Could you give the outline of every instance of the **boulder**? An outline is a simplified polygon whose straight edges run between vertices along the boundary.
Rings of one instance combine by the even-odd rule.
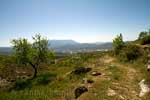
[[[90,74],[93,76],[97,76],[101,75],[101,73],[96,71],[94,71]]]
[[[87,67],[78,67],[80,68],[76,68],[73,72],[72,70],[72,73],[77,74],[81,74],[86,73],[92,70],[91,68]]]
[[[76,99],[82,94],[89,91],[88,90],[85,86],[81,86],[77,88],[76,87],[74,94],[75,92],[75,99]]]

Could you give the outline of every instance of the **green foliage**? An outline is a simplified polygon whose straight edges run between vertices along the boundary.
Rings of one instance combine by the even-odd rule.
[[[48,56],[49,58],[48,45],[48,40],[44,38],[43,37],[42,39],[40,35],[35,35],[35,37],[33,37],[34,43],[32,45],[32,56],[30,57],[34,58],[31,60],[35,60],[33,61],[32,62],[36,61],[34,62],[36,63],[43,62],[47,61]]]
[[[149,44],[150,44],[150,35],[148,36],[147,36],[141,39],[140,41],[142,45]]]
[[[23,80],[17,80],[13,88],[14,90],[18,90],[29,89],[32,87],[31,81]]]
[[[31,46],[28,42],[27,39],[21,39],[21,38],[17,40],[16,39],[12,40],[12,44],[14,45],[15,53],[16,59],[17,57],[17,62],[23,64],[25,64],[29,62],[31,50]]]
[[[142,55],[141,52],[140,48],[137,46],[133,44],[127,44],[126,42],[126,45],[123,41],[122,35],[120,33],[120,35],[116,37],[113,41],[113,45],[114,51],[117,56],[119,59],[119,60],[124,61],[129,61],[137,59],[138,57]],[[141,32],[140,36],[139,36],[141,40],[147,40],[145,41],[149,40],[144,38],[147,38],[147,32]]]
[[[140,48],[138,46],[134,45],[127,44],[121,51],[119,55],[119,59],[123,61],[129,61],[137,59],[138,57],[142,55],[141,52]]]
[[[0,64],[0,72],[4,67],[4,66]]]
[[[55,56],[54,55],[54,54],[48,50],[48,40],[44,38],[42,38],[40,34],[36,34],[34,38],[33,36],[33,41],[35,41],[31,44],[26,40],[28,39],[15,39],[12,41],[13,47],[15,51],[16,58],[18,62],[18,63],[25,64],[25,65],[29,64],[33,67],[34,71],[34,77],[36,77],[37,69],[37,67],[41,64],[39,63],[46,62],[47,62],[49,57]]]
[[[114,65],[110,65],[112,66],[109,66],[107,70],[110,70],[108,71],[112,72],[112,76],[114,80],[121,80],[122,78],[121,74],[123,74],[123,71],[118,68],[118,66]]]
[[[139,39],[143,39],[145,37],[149,35],[149,33],[145,31],[141,32],[140,31],[139,38]]]
[[[42,74],[44,75],[36,76],[38,77],[33,80],[33,84],[38,85],[45,85],[52,81],[52,79],[56,77],[56,75],[54,74]]]
[[[139,40],[142,45],[149,44],[150,44],[150,29],[147,31],[140,32],[138,40]]]
[[[119,54],[119,53],[121,49],[124,45],[122,34],[118,35],[117,36],[113,41],[113,46],[115,53],[115,54]]]
[[[13,90],[19,90],[30,89],[33,87],[31,86],[38,85],[46,85],[53,80],[56,76],[56,74],[40,74],[42,75],[38,75],[35,79],[31,80],[17,80],[14,85],[12,89]]]
[[[38,63],[47,61],[47,58],[53,56],[54,56],[53,53],[48,50],[48,40],[44,38],[41,38],[41,35],[37,35],[39,34],[35,35],[35,37],[33,37],[33,42],[34,40],[33,44],[31,44],[26,40],[28,39],[21,39],[21,38],[16,40],[15,38],[12,42],[12,43],[15,50],[15,54],[18,61],[23,64],[28,64],[26,63],[32,62],[34,64],[40,64]]]
[[[148,50],[146,50],[142,52],[142,57],[141,55],[140,60],[141,62],[146,64],[146,62],[147,64],[150,58],[150,51]]]
[[[11,55],[1,55],[0,58],[0,66],[4,68],[4,67],[12,65],[16,63],[14,59],[15,59],[15,57]]]

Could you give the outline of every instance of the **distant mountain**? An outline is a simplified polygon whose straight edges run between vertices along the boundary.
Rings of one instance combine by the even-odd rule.
[[[13,53],[12,52],[12,48],[10,47],[0,47],[0,54],[5,55]]]
[[[110,42],[103,42],[89,43],[79,43],[75,41],[71,40],[50,40],[49,43],[49,48],[58,52],[68,52],[72,51],[75,52],[82,51],[80,52],[85,51],[93,51],[98,50],[102,49],[100,50],[105,49],[111,49],[112,47],[112,43]]]
[[[110,42],[104,42],[88,43],[79,43],[75,41],[71,40],[49,40],[49,49],[53,50],[57,52],[62,52],[62,53],[66,52],[64,53],[71,52],[85,52],[96,51],[100,51],[112,49],[112,43]],[[5,54],[3,55],[7,54],[11,54],[13,50],[12,49],[11,47],[0,47],[0,54]]]
[[[72,45],[80,44],[78,42],[71,40],[50,40],[49,42],[49,46],[52,48],[63,47],[61,46]]]

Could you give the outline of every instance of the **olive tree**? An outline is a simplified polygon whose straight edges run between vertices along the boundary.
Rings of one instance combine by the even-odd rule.
[[[29,65],[34,69],[34,73],[33,77],[34,79],[37,75],[37,69],[41,63],[46,62],[47,62],[49,57],[53,56],[53,53],[52,52],[48,50],[48,40],[44,38],[42,38],[40,34],[36,34],[33,38],[32,36],[33,40],[33,43],[32,44],[27,41],[29,40],[25,39],[20,39],[22,38],[12,40],[12,42],[15,53],[16,58],[18,63],[21,64]]]

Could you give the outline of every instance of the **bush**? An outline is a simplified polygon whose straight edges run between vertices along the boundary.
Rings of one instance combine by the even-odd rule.
[[[31,88],[32,85],[30,81],[24,80],[17,80],[13,88],[13,89],[18,90],[22,90],[26,88],[29,88],[27,89]]]
[[[34,83],[39,85],[42,84],[48,84],[50,81],[49,77],[45,76],[47,77],[39,77],[35,79],[37,81]]]
[[[150,58],[150,53],[148,49],[148,51],[144,50],[143,49],[142,56],[139,60],[143,63],[146,63],[144,64],[148,63],[148,62]]]
[[[124,46],[124,44],[122,34],[118,35],[117,36],[113,41],[113,47],[115,55],[117,55],[121,52],[120,51]]]
[[[150,35],[148,36],[147,36],[141,39],[140,41],[142,45],[149,44],[150,44]]]
[[[140,48],[138,46],[134,45],[131,45],[129,44],[127,45],[122,49],[120,54],[119,55],[120,60],[127,61],[135,60],[136,59],[140,56],[142,55],[141,52]]]
[[[50,74],[42,74],[44,75],[36,76],[38,77],[33,80],[33,84],[40,85],[45,85],[52,81],[54,77],[55,79],[56,75]]]

